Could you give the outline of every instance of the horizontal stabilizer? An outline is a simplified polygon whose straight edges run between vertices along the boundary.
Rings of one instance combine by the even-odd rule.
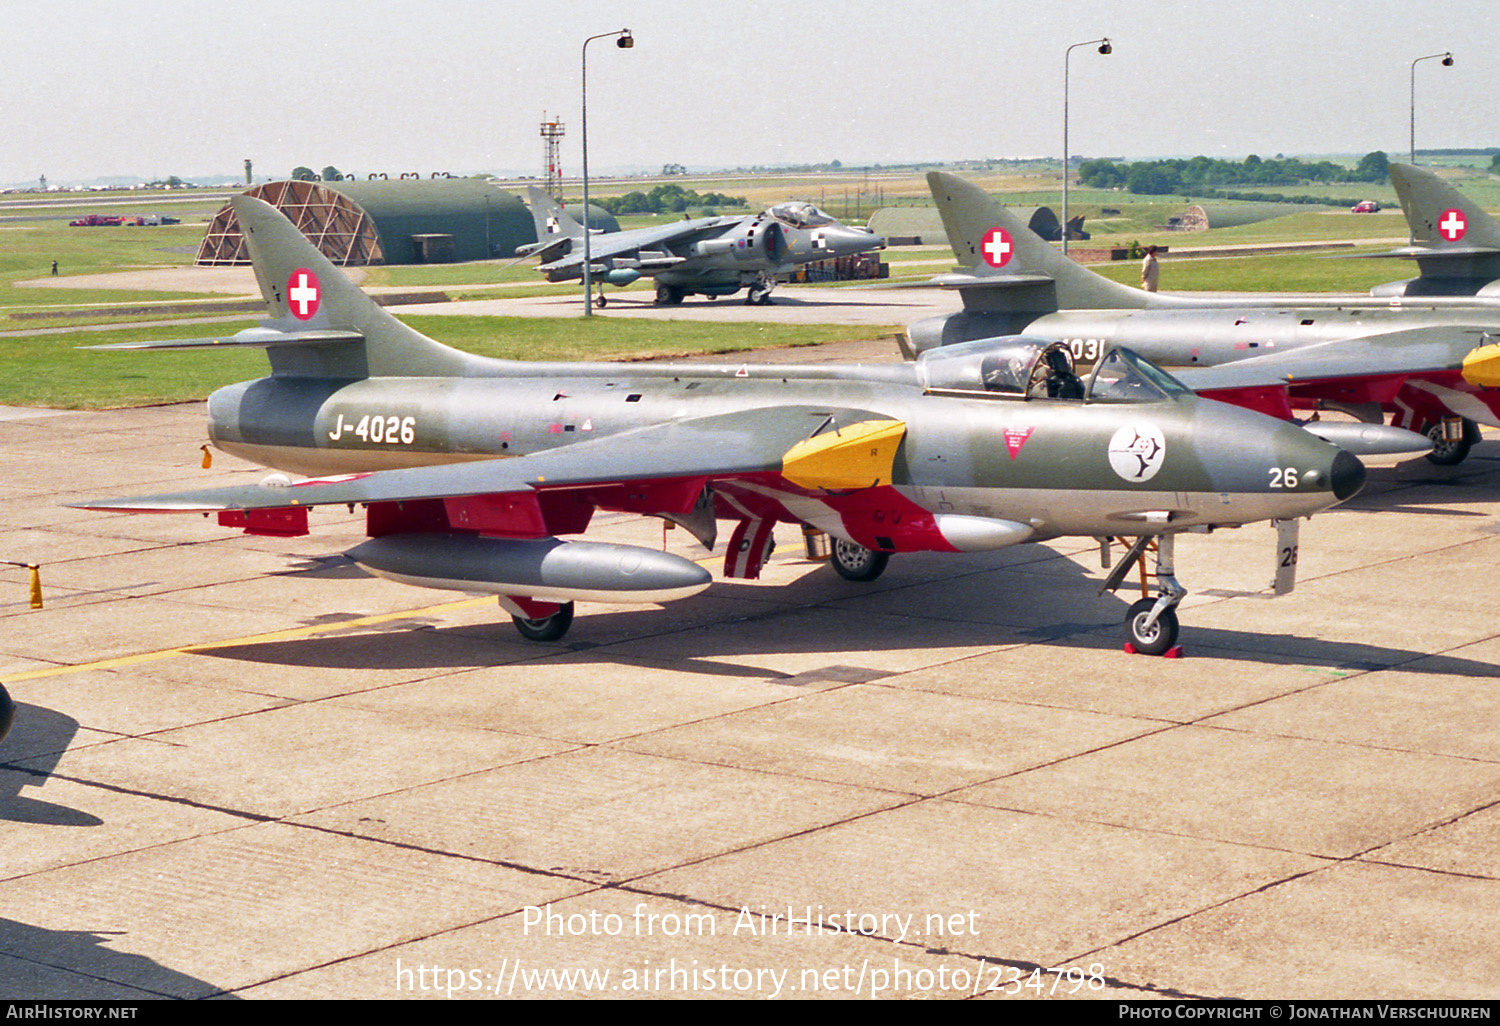
[[[265,348],[287,345],[328,345],[364,341],[365,336],[361,332],[342,329],[317,329],[291,332],[265,327],[246,328],[232,336],[222,337],[132,342],[83,347],[95,350],[188,350],[221,347],[229,348],[238,347]]]
[[[958,272],[952,272],[938,275],[931,279],[931,284],[947,288],[964,289],[999,289],[1052,283],[1056,279],[1044,274],[1008,274],[980,275]]]
[[[543,263],[558,259],[567,253],[571,247],[573,242],[571,238],[554,236],[544,241],[517,247],[515,251],[515,255],[519,260],[538,255]]]
[[[1500,248],[1487,246],[1459,245],[1439,248],[1426,246],[1406,246],[1383,252],[1373,253],[1340,254],[1332,255],[1328,259],[1441,259],[1487,257],[1500,255]]]

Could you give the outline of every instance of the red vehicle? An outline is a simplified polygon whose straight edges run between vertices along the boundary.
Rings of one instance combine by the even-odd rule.
[[[70,226],[120,226],[121,218],[117,216],[106,216],[95,214],[90,214],[85,217],[69,221]]]
[[[1351,213],[1370,213],[1379,212],[1381,208],[1378,201],[1370,200],[1366,200],[1360,202],[1351,208]]]

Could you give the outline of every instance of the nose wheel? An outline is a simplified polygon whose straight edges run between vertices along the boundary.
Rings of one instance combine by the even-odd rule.
[[[1176,608],[1187,592],[1175,578],[1173,566],[1174,535],[1168,532],[1155,539],[1145,536],[1136,539],[1113,569],[1100,589],[1099,594],[1117,589],[1132,566],[1139,564],[1142,598],[1130,606],[1125,619],[1128,652],[1155,656],[1181,654],[1175,646],[1180,632]],[[1145,566],[1145,557],[1148,550],[1155,550],[1157,567],[1155,574],[1159,593],[1155,598],[1146,596],[1148,575]],[[1107,538],[1101,543],[1107,547]]]
[[[745,305],[767,305],[771,303],[770,295],[776,283],[774,279],[762,274],[749,286]]]
[[[1173,606],[1163,609],[1153,617],[1160,599],[1144,598],[1132,604],[1127,614],[1125,623],[1129,644],[1138,654],[1153,655],[1163,655],[1175,645],[1179,631],[1179,622]]]

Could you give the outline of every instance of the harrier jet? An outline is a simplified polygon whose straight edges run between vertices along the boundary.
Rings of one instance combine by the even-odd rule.
[[[797,264],[836,258],[884,248],[885,239],[867,229],[845,226],[810,203],[793,201],[777,205],[758,215],[710,217],[590,237],[591,278],[600,283],[599,306],[606,305],[602,284],[626,286],[647,275],[656,278],[658,304],[673,306],[694,292],[712,299],[748,288],[747,304],[768,303],[778,275],[788,272]],[[582,278],[584,228],[544,191],[532,186],[528,191],[539,242],[517,250],[517,256],[541,256],[540,272],[553,282]]]

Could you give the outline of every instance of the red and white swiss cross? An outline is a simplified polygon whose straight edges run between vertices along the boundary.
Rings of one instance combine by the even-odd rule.
[[[1438,222],[1438,230],[1444,240],[1454,242],[1463,238],[1467,228],[1467,222],[1463,211],[1456,208],[1451,208],[1444,211]]]
[[[1005,266],[1012,257],[1014,249],[1010,234],[1005,229],[998,227],[993,227],[984,234],[981,247],[981,254],[986,263],[997,268]]]
[[[289,275],[286,288],[287,303],[293,316],[300,320],[309,320],[315,315],[320,305],[321,291],[317,276],[311,271],[305,268],[298,268]]]

